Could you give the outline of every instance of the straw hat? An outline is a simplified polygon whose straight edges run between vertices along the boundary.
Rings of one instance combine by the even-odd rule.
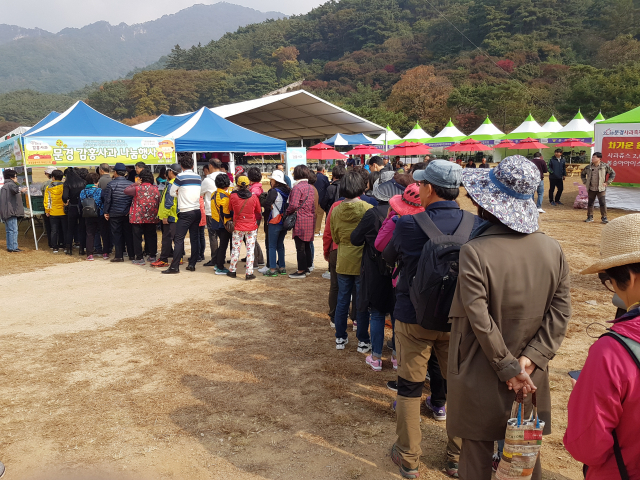
[[[581,272],[581,274],[590,274],[603,272],[604,270],[618,266],[626,265],[640,262],[640,214],[629,214],[611,221],[602,229],[600,248],[600,260]]]

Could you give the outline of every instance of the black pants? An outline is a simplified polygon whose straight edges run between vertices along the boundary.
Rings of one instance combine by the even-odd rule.
[[[167,224],[162,223],[162,235],[161,252],[159,260],[167,262],[169,257],[173,257],[173,241],[175,236],[176,228],[176,222],[170,222]]]
[[[217,262],[218,240],[218,230],[212,227],[211,222],[212,220],[210,216],[207,216],[207,226],[209,241],[210,251],[211,255],[211,259],[213,262]]]
[[[64,248],[68,221],[67,223],[66,215],[59,216],[49,216],[51,227],[51,233],[53,249],[56,250],[60,248]]]
[[[128,254],[131,257],[134,251],[133,244],[133,238],[131,226],[128,216],[122,216],[118,217],[110,217],[109,221],[113,242],[115,249],[115,258],[122,259],[125,245],[126,245]]]
[[[604,190],[603,192],[588,190],[588,203],[587,212],[589,217],[593,217],[593,209],[596,197],[598,198],[601,217],[603,219],[607,217],[606,199]]]
[[[144,256],[142,245],[142,240],[144,235],[145,249],[146,253],[151,257],[155,257],[157,253],[157,236],[156,223],[145,223],[141,224],[132,224],[133,246],[136,260],[142,260]]]
[[[219,242],[217,252],[216,267],[222,271],[225,267],[225,260],[226,252],[227,248],[230,243],[231,236],[232,235],[223,228],[217,230],[217,235]]]
[[[90,218],[85,218],[86,240],[86,252],[87,256],[93,255],[95,248],[95,236],[99,229],[100,223],[100,217],[92,217]]]
[[[205,226],[199,226],[199,252],[198,250],[199,255],[198,259],[204,259],[205,249],[206,251],[205,230]]]
[[[201,217],[201,213],[199,209],[186,212],[181,212],[176,223],[176,231],[174,239],[174,255],[170,267],[178,271],[180,263],[185,252],[184,245],[187,232],[190,234],[191,255],[189,258],[189,265],[195,267],[198,259],[200,247],[199,246],[199,225]]]
[[[53,243],[52,245],[51,227],[50,217],[44,215],[44,224],[48,242],[49,249],[54,247]]]
[[[102,253],[105,254],[111,254],[112,248],[112,242],[110,226],[109,222],[101,215],[99,222],[99,226],[101,241],[102,241],[101,245]]]
[[[435,407],[441,407],[445,406],[446,402],[447,386],[446,381],[442,375],[436,354],[431,354],[428,364],[428,371],[430,378],[431,399],[432,403]]]
[[[554,179],[550,178],[549,181],[550,185],[549,194],[549,202],[559,202],[564,188],[563,179]],[[557,191],[555,195],[555,201],[553,195],[554,191],[557,187]]]
[[[79,225],[82,218],[77,205],[68,205],[68,212],[66,216],[67,222],[66,236],[65,244],[68,249],[72,248],[75,239],[79,242],[81,250],[85,248],[85,243],[86,239],[79,235],[84,232],[84,221],[83,224],[83,232],[79,232]]]
[[[311,250],[310,242],[306,242],[302,240],[298,237],[294,237],[294,240],[296,248],[297,257],[298,271],[308,271],[309,267],[311,267],[313,263],[312,261]]]

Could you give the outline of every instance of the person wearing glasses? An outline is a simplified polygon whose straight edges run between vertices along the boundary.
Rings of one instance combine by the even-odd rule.
[[[566,449],[576,460],[585,464],[586,480],[616,478],[636,478],[640,468],[640,444],[637,440],[637,433],[640,426],[640,315],[640,214],[630,214],[614,220],[604,227],[601,238],[600,259],[581,273],[586,274],[598,273],[602,283],[622,300],[626,308],[626,313],[620,317],[610,321],[611,328],[592,345],[577,381],[572,378],[573,389],[568,404],[568,425],[563,441]]]

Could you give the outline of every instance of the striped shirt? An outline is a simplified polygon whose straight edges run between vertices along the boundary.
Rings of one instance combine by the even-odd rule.
[[[201,177],[192,170],[185,170],[179,174],[178,174],[174,182],[171,186],[170,194],[178,199],[178,208],[179,212],[186,212],[200,209]]]

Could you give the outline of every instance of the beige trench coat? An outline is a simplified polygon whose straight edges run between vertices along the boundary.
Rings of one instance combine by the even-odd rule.
[[[477,441],[489,441],[503,439],[515,395],[504,383],[520,372],[518,358],[523,355],[531,359],[538,367],[531,377],[537,387],[538,408],[541,419],[545,421],[545,434],[550,433],[551,404],[547,366],[563,341],[571,313],[569,277],[569,268],[558,242],[539,231],[528,235],[515,232],[502,225],[494,225],[463,246],[460,252],[460,270],[457,287],[450,313],[451,333],[447,379],[448,383],[447,430],[450,435]]]

